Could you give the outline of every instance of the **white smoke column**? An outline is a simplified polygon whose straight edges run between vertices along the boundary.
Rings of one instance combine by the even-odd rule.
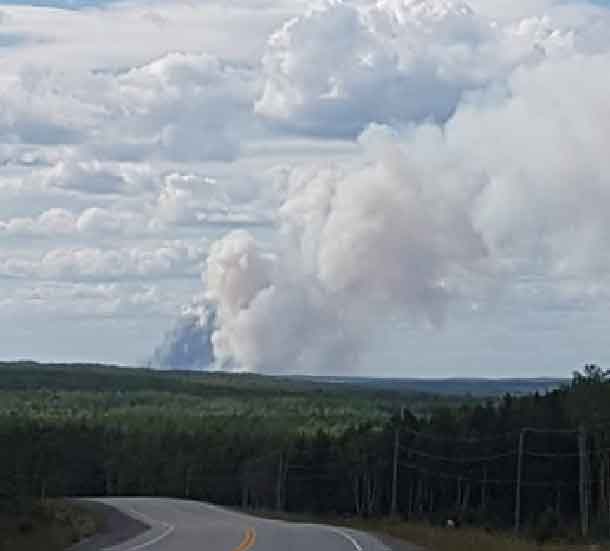
[[[251,370],[264,369],[273,372],[323,369],[325,363],[348,354],[347,346],[349,341],[339,317],[341,313],[334,310],[314,283],[306,282],[299,268],[289,269],[286,258],[270,255],[260,248],[248,231],[237,230],[212,245],[210,252],[206,277],[206,299],[217,307],[217,329],[212,338],[215,356],[222,367]]]
[[[468,213],[469,193],[456,189],[458,183],[451,164],[421,167],[415,162],[403,162],[402,152],[387,129],[375,126],[362,137],[362,146],[374,159],[351,172],[329,169],[292,175],[287,199],[280,210],[280,238],[275,255],[263,252],[251,235],[243,231],[233,232],[212,246],[208,260],[206,299],[217,306],[218,328],[212,339],[218,360],[231,359],[244,369],[275,371],[314,371],[350,369],[380,318],[396,313],[431,324],[441,324],[448,301],[457,291],[454,279],[485,259],[486,253],[481,240],[472,227]]]

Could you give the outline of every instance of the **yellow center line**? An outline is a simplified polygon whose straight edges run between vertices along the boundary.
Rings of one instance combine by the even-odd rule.
[[[238,547],[233,550],[235,551],[249,551],[254,545],[256,541],[256,533],[254,529],[248,528],[245,533],[245,537],[244,538]]]

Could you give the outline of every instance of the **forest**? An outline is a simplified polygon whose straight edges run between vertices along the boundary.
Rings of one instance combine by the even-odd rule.
[[[483,398],[439,396],[244,375],[162,373],[104,367],[16,365],[3,364],[0,368],[0,495],[5,506],[20,507],[28,500],[60,496],[139,495],[185,497],[247,508],[319,515],[378,517],[390,515],[441,523],[450,518],[459,523],[510,530],[542,539],[565,532],[593,540],[610,537],[610,372],[590,364],[561,387],[539,394]]]

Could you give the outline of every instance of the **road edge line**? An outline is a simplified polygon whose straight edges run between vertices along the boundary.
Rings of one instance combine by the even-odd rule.
[[[354,548],[358,551],[363,551],[362,547],[355,537],[343,530],[339,528],[334,527],[324,526],[328,531],[338,534],[351,543]],[[323,526],[322,524],[318,526]]]
[[[258,521],[269,523],[281,522],[295,526],[302,526],[312,528],[321,529],[336,533],[349,541],[356,551],[364,551],[363,548],[355,537],[340,528],[325,524],[307,523],[296,522],[288,520],[284,520],[275,518],[257,517],[252,515],[245,511],[241,511],[216,505],[208,502],[196,502],[201,506],[221,513],[235,516],[242,519],[246,518],[250,519],[254,518]]]
[[[165,527],[165,531],[151,540],[142,543],[123,550],[121,551],[138,551],[151,546],[161,541],[173,533],[175,529],[175,525],[161,521],[156,520],[149,516],[136,510],[135,508],[130,508],[128,513],[140,517],[149,523],[161,525]],[[122,544],[104,548],[100,551],[118,551]]]

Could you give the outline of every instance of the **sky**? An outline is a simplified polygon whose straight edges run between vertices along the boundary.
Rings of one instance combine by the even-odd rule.
[[[266,372],[419,377],[565,376],[589,362],[608,366],[607,328],[610,324],[610,154],[610,9],[603,3],[572,0],[199,0],[109,2],[54,0],[0,2],[0,359],[75,361]]]

